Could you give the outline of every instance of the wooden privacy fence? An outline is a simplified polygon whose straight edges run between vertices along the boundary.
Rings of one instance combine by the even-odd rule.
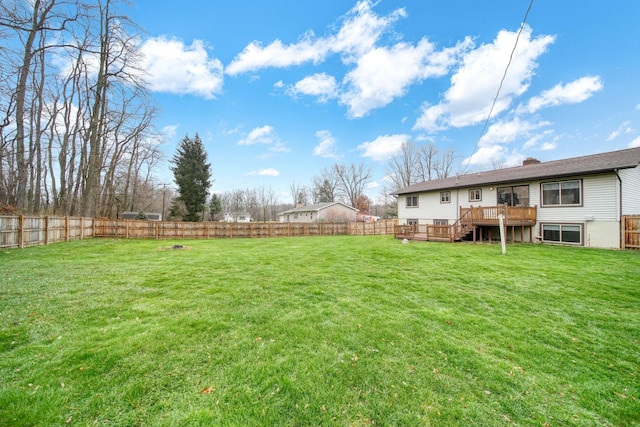
[[[622,245],[622,249],[640,249],[640,216],[622,216],[621,221]]]
[[[29,246],[39,245],[65,241],[82,239],[86,237],[93,237],[94,218],[46,216],[22,216],[0,216],[0,248],[23,248]]]
[[[364,223],[360,222],[356,223],[290,223],[268,222],[238,223],[216,222],[165,222],[113,219],[95,219],[94,232],[94,237],[147,238],[163,239],[174,238],[182,239],[215,238],[257,238],[309,236],[346,235],[362,235],[393,234],[393,227],[397,220],[390,220]]]
[[[164,222],[139,220],[46,216],[25,216],[0,216],[0,248],[21,248],[38,245],[45,245],[57,242],[83,239],[89,237],[176,239],[253,238],[342,235],[369,235],[392,234],[396,220],[390,220],[362,223],[283,223],[269,222],[265,223],[183,222]]]

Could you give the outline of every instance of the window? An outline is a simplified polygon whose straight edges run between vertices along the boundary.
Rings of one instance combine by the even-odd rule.
[[[469,192],[469,200],[470,202],[477,201],[481,201],[482,199],[482,190],[480,189],[470,189]]]
[[[548,242],[554,242],[572,244],[582,244],[582,226],[578,224],[542,224],[542,240]]]
[[[522,185],[524,186],[519,186],[497,187],[497,204],[502,205],[506,204],[509,206],[529,206],[529,185]]]
[[[446,219],[434,219],[433,222],[434,225],[441,226],[447,226],[449,223],[450,222]]]
[[[419,221],[420,220],[413,218],[409,218],[411,219],[407,219],[407,225],[418,225]]]
[[[407,196],[406,199],[406,207],[418,207],[418,197],[417,195],[413,195],[411,196]]]
[[[542,206],[577,206],[581,205],[581,180],[572,180],[570,181],[565,181],[545,183],[542,184]]]
[[[450,191],[440,192],[440,203],[450,203],[451,198],[451,194]]]

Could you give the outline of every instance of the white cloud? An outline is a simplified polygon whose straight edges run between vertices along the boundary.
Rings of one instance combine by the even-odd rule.
[[[186,46],[181,40],[159,36],[161,37],[147,39],[141,46],[143,56],[142,67],[147,73],[146,78],[152,91],[180,94],[190,94],[203,97],[207,99],[213,99],[221,91],[223,84],[223,66],[220,60],[214,58],[210,58],[204,43],[199,40],[194,40],[190,46]]]
[[[325,42],[321,39],[315,39],[313,33],[308,33],[297,43],[286,45],[279,40],[276,40],[265,47],[259,41],[255,41],[246,46],[242,52],[227,66],[226,73],[233,76],[243,73],[256,71],[263,68],[273,67],[280,68],[303,64],[310,61],[317,64],[325,59],[329,50]]]
[[[353,117],[361,117],[367,114],[370,110],[388,105],[396,98],[404,95],[410,85],[420,82],[427,78],[445,75],[453,64],[458,56],[470,43],[469,39],[453,48],[442,51],[436,52],[433,44],[424,38],[415,45],[407,43],[398,43],[390,48],[380,47],[372,49],[360,57],[357,62],[357,66],[346,75],[343,84],[348,89],[341,97],[341,103],[348,105],[348,116]]]
[[[480,138],[479,145],[482,146],[488,146],[496,144],[507,144],[530,134],[534,130],[550,124],[549,122],[543,122],[533,123],[517,117],[509,121],[500,121],[490,126],[485,134]]]
[[[315,133],[315,136],[319,139],[319,144],[314,147],[313,151],[313,155],[314,155],[326,158],[337,158],[336,151],[336,140],[329,131],[325,130],[320,130]]]
[[[258,171],[258,175],[261,176],[279,176],[280,174],[281,173],[277,170],[273,168],[269,168],[265,169]]]
[[[611,133],[606,139],[607,142],[612,141],[618,137],[623,134],[628,134],[632,132],[633,132],[633,128],[631,128],[630,123],[629,121],[622,123],[617,129],[611,132]]]
[[[180,125],[178,124],[174,124],[176,125],[168,125],[163,127],[161,131],[161,133],[169,139],[174,138],[177,133],[177,129],[178,129]]]
[[[500,160],[504,158],[507,151],[503,145],[494,145],[481,147],[469,158],[465,159],[462,164],[467,165],[481,165],[483,166],[497,164]]]
[[[422,109],[422,113],[413,128],[417,130],[435,131],[455,127],[463,127],[480,123],[487,118],[497,92],[517,37],[517,33],[503,30],[497,36],[493,42],[479,47],[464,54],[460,68],[451,78],[451,85],[440,104],[432,106],[425,104]],[[532,38],[532,29],[526,24],[521,34],[498,98],[492,112],[492,116],[496,116],[510,106],[514,98],[521,95],[527,90],[537,64],[537,60],[554,40],[553,36],[541,36]]]
[[[539,149],[546,150],[555,148],[556,144],[555,142],[547,143],[541,142],[543,139],[551,137],[553,134],[553,130],[546,130],[541,133],[536,134],[527,140],[523,145],[523,149],[527,150],[528,149]],[[554,148],[548,148],[552,146]]]
[[[404,143],[410,141],[410,136],[406,134],[398,134],[394,135],[385,135],[377,137],[375,140],[369,142],[365,142],[356,147],[363,152],[362,157],[369,157],[375,161],[384,161],[394,156],[400,152]]]
[[[640,147],[640,137],[637,137],[628,144],[628,148],[633,148]]]
[[[360,0],[346,15],[343,23],[337,34],[328,40],[332,51],[343,55],[343,61],[348,64],[358,61],[357,59],[373,48],[383,33],[386,31],[399,19],[407,16],[405,8],[397,9],[387,16],[383,17],[379,17],[371,10],[375,3],[369,0]]]
[[[334,77],[324,73],[319,73],[308,76],[297,82],[293,87],[289,89],[288,93],[293,96],[300,94],[314,96],[318,97],[319,102],[323,103],[337,96],[338,85]]]
[[[341,19],[332,34],[325,37],[316,37],[313,32],[306,32],[297,43],[287,44],[278,39],[265,46],[259,41],[252,42],[227,66],[226,73],[232,75],[256,71],[269,67],[284,68],[308,63],[319,64],[332,55],[339,55],[344,65],[350,67],[341,84],[333,77],[323,73],[308,76],[286,91],[292,97],[300,94],[317,96],[320,102],[325,102],[336,97],[348,108],[347,116],[357,119],[368,114],[372,109],[384,107],[398,97],[404,96],[409,87],[428,78],[445,75],[459,59],[460,54],[473,45],[469,37],[452,48],[437,50],[425,37],[415,44],[402,42],[389,46],[379,46],[383,35],[389,32],[396,21],[407,16],[405,8],[396,9],[384,16],[378,15],[371,9],[378,4],[372,0],[361,0]],[[274,87],[282,88],[283,84],[280,80]]]
[[[252,130],[243,138],[237,144],[241,146],[262,145],[267,145],[269,153],[283,153],[290,152],[290,150],[280,138],[275,130],[272,126],[266,125],[265,126],[257,127]],[[273,155],[271,154],[259,156],[263,160]]]
[[[406,15],[405,9],[399,9],[384,17],[379,17],[372,12],[373,1],[368,0],[362,0],[345,15],[342,25],[335,35],[331,36],[318,38],[310,31],[304,34],[298,42],[290,44],[285,44],[280,40],[276,40],[265,46],[260,41],[255,41],[246,46],[242,52],[235,57],[225,70],[227,74],[236,75],[248,72],[254,72],[264,68],[272,67],[283,68],[299,65],[310,62],[317,64],[321,63],[330,55],[335,53],[343,55],[343,60],[348,63],[372,48],[383,32],[399,18]]]
[[[586,76],[569,83],[565,85],[559,84],[548,90],[543,91],[540,96],[532,98],[527,105],[528,112],[535,112],[544,107],[555,106],[566,104],[580,103],[591,97],[596,92],[600,91],[603,87],[601,79],[597,76]]]
[[[273,168],[268,168],[256,171],[252,171],[245,174],[245,176],[271,176],[275,177],[280,175],[279,171]]]
[[[272,144],[277,141],[277,136],[273,127],[268,125],[263,126],[255,128],[245,137],[239,141],[238,145]]]
[[[552,145],[548,144],[539,145],[542,139],[551,135],[552,131],[548,130],[544,131],[539,134],[531,136],[533,132],[543,127],[550,125],[550,122],[541,121],[536,123],[521,119],[517,117],[508,121],[501,121],[491,125],[487,131],[480,139],[478,146],[478,150],[469,158],[464,161],[463,164],[475,165],[492,166],[498,165],[505,166],[510,166],[519,164],[524,156],[514,151],[510,152],[506,146],[512,142],[524,138],[528,138],[522,147],[525,149],[551,149]]]

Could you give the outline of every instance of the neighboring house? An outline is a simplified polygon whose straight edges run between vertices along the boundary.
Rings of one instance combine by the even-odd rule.
[[[506,227],[509,240],[526,242],[537,241],[608,248],[621,248],[621,215],[640,215],[640,147],[623,150],[548,162],[541,162],[531,158],[524,161],[523,166],[462,175],[422,182],[402,189],[394,193],[398,198],[398,216],[400,225],[416,225],[412,228],[430,236],[443,237],[445,232],[452,233],[450,241],[473,235],[474,239],[499,239],[498,214],[506,214]]]
[[[146,219],[152,221],[162,221],[162,215],[161,213],[151,212],[136,212],[128,211],[122,213],[121,216],[124,219],[140,219],[141,214],[144,214],[141,216],[146,216]]]
[[[240,212],[242,213],[225,213],[222,221],[225,222],[231,222],[246,223],[251,222],[251,217],[250,213],[244,212]]]
[[[324,203],[302,206],[297,207],[278,214],[279,222],[300,222],[304,223],[321,222],[352,222],[356,221],[356,217],[357,209],[339,202]]]

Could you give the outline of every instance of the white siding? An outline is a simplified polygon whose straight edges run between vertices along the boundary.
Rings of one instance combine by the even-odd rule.
[[[530,206],[537,206],[537,222],[532,231],[534,236],[540,235],[540,224],[581,224],[583,232],[583,245],[588,246],[611,248],[620,247],[620,186],[618,178],[614,172],[600,175],[566,178],[561,180],[579,179],[582,183],[582,205],[574,207],[542,207],[541,183],[554,180],[536,181],[528,183],[517,182],[508,185],[529,185]],[[419,204],[417,208],[406,208],[406,195],[399,197],[398,204],[400,225],[410,218],[417,218],[421,224],[430,224],[435,219],[448,219],[451,223],[459,217],[459,207],[480,206],[495,206],[497,202],[497,186],[471,187],[480,188],[482,192],[482,200],[469,202],[469,188],[451,190],[451,202],[446,204],[440,203],[440,191],[419,194]],[[619,171],[622,180],[623,214],[640,214],[640,167]]]
[[[532,184],[532,189],[535,189],[536,194],[534,199],[533,194],[531,198],[538,206],[538,222],[550,222],[581,223],[588,220],[603,221],[618,221],[619,202],[617,193],[618,183],[617,177],[613,174],[590,176],[582,178],[582,206],[570,207],[542,207],[542,203],[540,191],[540,186],[541,182],[536,182]],[[562,180],[575,179],[580,179],[580,176],[575,178],[565,178]]]
[[[620,170],[619,175],[622,181],[622,215],[640,215],[640,166],[636,167],[637,168]]]
[[[407,195],[398,196],[398,212],[399,224],[405,224],[407,219],[418,219],[420,224],[432,224],[434,219],[446,219],[452,222],[456,220],[458,215],[458,210],[455,201],[455,190],[451,192],[451,201],[448,203],[440,203],[440,191],[427,193],[423,193],[419,194],[418,207],[406,207],[406,201]]]

